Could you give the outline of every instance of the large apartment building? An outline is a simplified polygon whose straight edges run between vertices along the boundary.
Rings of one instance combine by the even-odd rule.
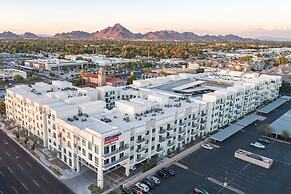
[[[59,158],[75,171],[79,171],[81,166],[86,166],[97,173],[97,185],[103,188],[103,174],[119,167],[123,167],[127,176],[130,168],[152,157],[162,158],[170,152],[183,147],[188,143],[208,133],[213,132],[222,127],[254,110],[263,103],[277,98],[279,89],[281,85],[281,77],[255,74],[245,74],[237,72],[225,72],[221,71],[194,75],[186,74],[143,80],[134,81],[133,85],[121,87],[115,87],[107,86],[95,88],[83,88],[73,87],[70,82],[53,81],[51,85],[43,83],[37,83],[30,87],[23,85],[16,86],[8,89],[5,99],[7,108],[7,117],[13,120],[32,135],[38,137],[40,144],[50,150],[57,150]]]

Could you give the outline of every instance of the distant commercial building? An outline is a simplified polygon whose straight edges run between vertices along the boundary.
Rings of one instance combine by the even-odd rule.
[[[122,78],[113,77],[109,77],[105,75],[105,73],[104,68],[99,68],[98,74],[88,73],[81,74],[81,78],[85,81],[85,85],[93,87],[105,86],[105,85],[117,87],[115,86],[123,86],[127,84],[127,80]]]
[[[59,71],[64,69],[73,68],[77,68],[75,67],[82,68],[88,62],[86,61],[79,60],[73,61],[69,60],[57,59],[39,59],[37,60],[28,60],[24,62],[24,64],[25,66],[43,70],[54,71]]]
[[[23,71],[15,69],[0,69],[0,79],[4,81],[7,80],[14,80],[16,75],[19,75],[25,79],[27,78],[27,75],[25,71]]]
[[[197,138],[214,131],[247,114],[263,103],[278,98],[278,91],[281,84],[281,77],[255,74],[245,74],[241,72],[224,72],[201,73],[198,74],[182,74],[134,81],[132,85],[119,87],[105,86],[94,88],[83,88],[73,87],[70,82],[53,81],[51,85],[43,83],[37,83],[30,87],[23,85],[16,86],[8,89],[5,98],[7,118],[12,119],[19,125],[30,133],[38,137],[41,145],[51,150],[57,150],[59,158],[73,170],[79,172],[81,166],[86,166],[97,173],[97,185],[103,187],[103,174],[120,167],[124,168],[125,174],[129,176],[129,169],[133,166],[153,157],[163,158],[170,152],[181,148]]]

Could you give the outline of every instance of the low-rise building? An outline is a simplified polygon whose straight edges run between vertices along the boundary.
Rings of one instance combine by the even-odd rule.
[[[14,80],[16,75],[19,75],[25,79],[27,78],[27,73],[24,71],[19,70],[15,69],[0,69],[0,79],[4,81],[7,80]]]

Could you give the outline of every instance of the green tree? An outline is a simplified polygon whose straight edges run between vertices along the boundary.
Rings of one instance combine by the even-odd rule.
[[[281,134],[281,137],[286,141],[289,139],[290,135],[288,131],[289,130],[283,130]]]
[[[4,100],[0,100],[0,114],[2,115],[6,113],[6,108]]]
[[[279,93],[282,95],[290,95],[291,93],[291,87],[290,83],[286,82],[283,81],[281,87],[279,89]]]
[[[137,75],[133,74],[128,78],[127,83],[128,85],[133,83],[134,80],[136,80],[136,76]]]
[[[272,134],[273,130],[268,124],[264,123],[265,124],[261,124],[258,128],[264,135],[268,136]]]
[[[204,73],[205,69],[204,71],[204,68],[198,68],[196,71],[196,73]]]
[[[32,81],[37,81],[41,80],[40,76],[36,75],[32,75],[29,80]]]
[[[289,62],[287,58],[284,56],[279,56],[276,60],[277,64],[282,65],[283,64],[287,64]]]
[[[17,74],[14,76],[14,79],[17,81],[23,81],[24,79],[21,75]]]

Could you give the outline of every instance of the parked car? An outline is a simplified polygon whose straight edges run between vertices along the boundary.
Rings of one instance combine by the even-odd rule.
[[[201,188],[197,188],[195,187],[191,193],[192,194],[208,194],[210,193],[205,190],[206,189]]]
[[[153,183],[149,180],[145,179],[140,182],[146,185],[151,189],[155,186],[154,183]]]
[[[256,143],[250,143],[251,146],[261,149],[264,149],[266,147],[264,145],[258,142],[254,142]]]
[[[150,176],[146,178],[153,181],[151,182],[154,182],[155,186],[156,185],[160,184],[160,182],[159,178],[158,178],[154,176]]]
[[[258,137],[258,142],[267,143],[265,144],[270,144],[271,142],[271,141],[265,138],[260,137],[259,139]]]
[[[206,149],[211,150],[214,148],[212,145],[208,144],[202,144],[202,148]]]
[[[167,173],[161,170],[158,170],[156,174],[160,177],[164,179],[166,179],[168,177]]]
[[[176,173],[174,169],[169,169],[164,168],[160,169],[163,170],[168,176],[172,176],[176,175]]]
[[[136,186],[144,192],[149,192],[150,189],[149,188],[146,184],[139,182],[135,184],[137,185],[134,186]]]
[[[136,167],[135,166],[131,166],[130,169],[130,170],[134,170],[132,171],[136,170]]]

